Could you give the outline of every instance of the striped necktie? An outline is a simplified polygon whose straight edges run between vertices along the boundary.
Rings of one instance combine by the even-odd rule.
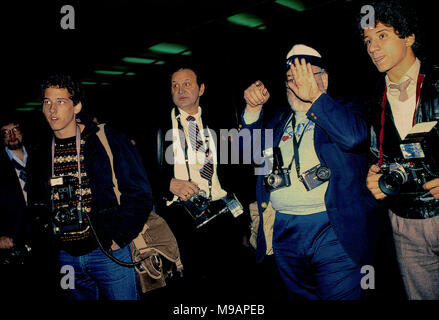
[[[206,180],[211,181],[213,174],[213,159],[212,154],[209,149],[205,150],[203,143],[201,139],[200,132],[198,125],[197,125],[193,116],[189,116],[185,119],[188,121],[188,129],[190,142],[194,150],[202,152],[205,152],[206,156],[202,169],[200,169],[200,176]]]
[[[204,148],[203,143],[201,139],[200,132],[199,128],[193,116],[189,116],[185,119],[188,121],[188,130],[190,142],[193,149],[193,150],[198,151],[204,152]]]
[[[201,177],[209,181],[211,181],[213,174],[213,159],[212,154],[208,149],[206,156],[204,164],[200,172]]]
[[[23,181],[23,190],[27,192],[27,173],[25,168],[14,159],[12,159],[12,163],[15,169],[17,169],[19,172],[19,179]]]

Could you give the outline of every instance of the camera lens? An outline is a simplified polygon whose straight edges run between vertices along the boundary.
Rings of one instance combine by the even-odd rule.
[[[393,171],[388,174],[383,174],[380,178],[378,182],[379,183],[379,187],[383,193],[389,196],[394,196],[400,193],[401,186],[405,181],[404,177],[400,174],[402,173],[398,171]]]
[[[62,224],[70,221],[70,210],[67,208],[61,208],[56,212],[55,217],[55,219]]]
[[[208,206],[209,203],[207,198],[204,197],[200,191],[200,194],[197,195],[192,198],[192,201],[194,205],[199,209],[197,210],[205,210]]]
[[[274,188],[278,186],[279,186],[282,181],[282,178],[278,175],[272,174],[268,176],[266,180],[268,184],[269,185]]]
[[[331,170],[329,168],[322,166],[317,169],[316,176],[317,176],[319,180],[325,181],[329,179],[331,175]]]

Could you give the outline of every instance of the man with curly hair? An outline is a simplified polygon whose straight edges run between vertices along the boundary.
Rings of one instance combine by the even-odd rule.
[[[378,71],[385,74],[372,104],[372,147],[378,148],[380,160],[385,156],[391,159],[404,159],[399,145],[415,124],[439,120],[439,106],[438,69],[427,64],[416,57],[415,51],[418,45],[418,25],[415,11],[403,1],[387,0],[369,3],[375,10],[375,26],[362,31],[367,52]],[[378,165],[372,165],[369,170],[367,181],[367,187],[376,199],[389,209],[389,215],[393,231],[393,236],[398,260],[408,299],[439,299],[439,178],[432,179],[422,186],[426,193],[421,197],[404,194],[394,195],[385,194],[378,183],[382,173],[379,160]],[[439,160],[439,153],[437,148],[431,151],[433,160]],[[437,129],[435,138],[439,138]]]

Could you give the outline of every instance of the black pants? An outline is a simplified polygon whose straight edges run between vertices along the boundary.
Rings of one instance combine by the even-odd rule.
[[[215,301],[225,295],[229,298],[231,294],[242,295],[239,291],[246,289],[242,281],[250,258],[246,248],[242,244],[243,235],[239,221],[229,213],[219,215],[197,230],[193,219],[181,206],[173,205],[157,212],[167,221],[177,240],[184,269],[184,278],[171,284],[167,287],[178,287],[176,300],[186,299],[190,302],[194,299],[199,299],[207,301]]]

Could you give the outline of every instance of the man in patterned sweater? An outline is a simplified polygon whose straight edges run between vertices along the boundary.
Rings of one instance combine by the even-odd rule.
[[[114,169],[121,195],[120,206],[113,190],[112,173],[109,158],[96,133],[100,130],[87,114],[79,114],[82,108],[80,86],[67,75],[53,75],[43,82],[42,87],[44,115],[53,132],[51,143],[51,152],[45,161],[47,165],[43,174],[50,182],[49,189],[53,228],[59,249],[58,262],[60,267],[69,266],[74,267],[74,290],[70,285],[67,291],[70,298],[81,300],[105,299],[114,300],[138,300],[135,270],[120,265],[112,261],[100,250],[96,237],[101,243],[103,248],[119,260],[126,262],[132,262],[129,243],[139,234],[152,208],[151,192],[149,182],[138,153],[126,137],[106,128],[105,132],[114,157]],[[93,232],[94,228],[97,238]]]

